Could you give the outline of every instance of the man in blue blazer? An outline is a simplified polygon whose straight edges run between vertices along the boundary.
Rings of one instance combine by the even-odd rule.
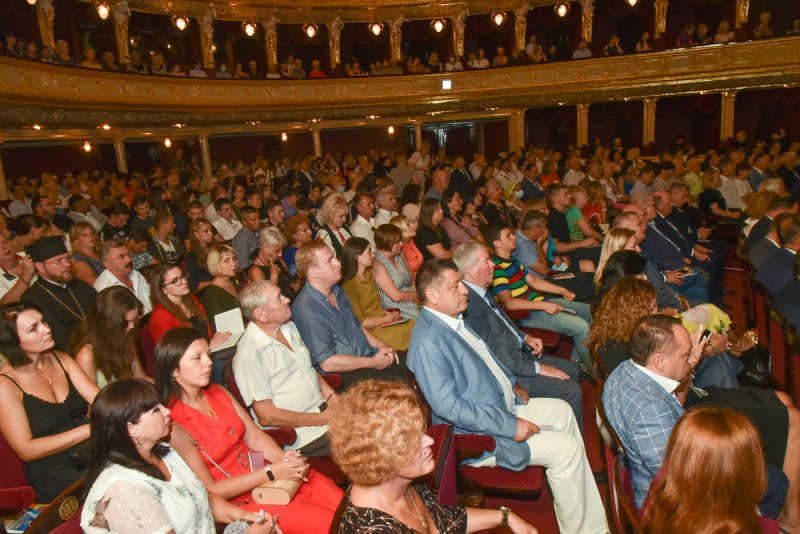
[[[762,263],[756,274],[756,279],[763,284],[773,297],[778,296],[783,287],[794,279],[793,268],[792,266],[796,255],[800,247],[800,218],[794,216],[790,223],[778,229],[781,242],[783,247],[773,251]]]
[[[453,261],[433,259],[425,263],[417,274],[416,291],[424,307],[412,334],[407,362],[431,408],[434,424],[451,424],[457,433],[474,433],[490,435],[496,440],[496,449],[473,462],[474,466],[499,466],[518,471],[529,465],[546,466],[548,481],[553,492],[555,511],[562,534],[606,534],[608,530],[604,509],[586,457],[583,441],[575,418],[567,403],[558,399],[537,399],[528,403],[528,395],[516,383],[514,375],[498,361],[484,342],[464,322],[460,314],[466,309],[468,292]]]

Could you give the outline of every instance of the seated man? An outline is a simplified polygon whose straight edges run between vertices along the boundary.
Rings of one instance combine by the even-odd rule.
[[[780,293],[775,300],[775,305],[776,309],[789,323],[794,330],[795,334],[800,335],[800,255],[795,255],[793,264],[794,272],[794,279],[783,287]]]
[[[569,336],[573,339],[572,361],[583,363],[588,372],[594,367],[585,341],[588,335],[591,316],[589,304],[575,301],[575,294],[550,282],[535,277],[517,260],[511,256],[516,246],[516,238],[514,230],[501,222],[488,224],[483,230],[485,242],[493,248],[494,273],[491,286],[493,295],[509,310],[518,310],[529,311],[528,316],[520,321],[521,326],[546,329]]]
[[[320,371],[342,373],[344,388],[358,380],[372,378],[389,380],[394,378],[407,379],[405,366],[394,349],[386,345],[361,326],[354,314],[348,296],[338,284],[341,277],[341,264],[330,249],[322,242],[314,241],[302,244],[295,257],[298,275],[307,281],[292,305],[292,315],[303,340],[308,348],[315,367]]]
[[[517,471],[528,465],[541,465],[547,468],[546,474],[553,493],[555,512],[561,534],[604,534],[609,531],[603,507],[586,455],[579,427],[568,405],[560,399],[537,399],[530,401],[511,373],[498,361],[487,346],[463,321],[460,315],[467,307],[468,294],[455,265],[452,261],[435,259],[424,263],[417,275],[416,291],[424,307],[413,331],[408,361],[422,392],[430,405],[434,424],[444,423],[453,425],[457,433],[488,434],[496,440],[497,448],[473,462],[474,466],[498,466]]]
[[[96,279],[93,285],[95,290],[99,292],[106,288],[119,285],[124,286],[131,290],[143,306],[143,313],[148,313],[152,311],[152,306],[150,296],[150,287],[144,276],[138,271],[134,269],[132,256],[125,241],[121,239],[111,239],[103,243],[100,250],[100,259],[105,268]]]
[[[792,268],[795,256],[800,248],[800,219],[795,215],[790,223],[779,229],[779,237],[783,246],[766,257],[756,275],[756,280],[763,284],[773,297],[778,296],[785,285],[794,279]]]
[[[753,246],[747,253],[747,259],[755,270],[757,271],[768,257],[774,252],[781,248],[780,233],[780,228],[786,228],[793,218],[793,214],[787,213],[782,213],[774,218],[771,222],[769,231],[766,236]]]
[[[602,400],[609,422],[623,443],[631,471],[636,507],[642,507],[652,481],[661,467],[672,428],[684,411],[681,401],[687,399],[687,391],[683,385],[701,356],[703,345],[701,328],[691,336],[677,318],[661,315],[651,315],[640,318],[631,332],[629,350],[632,358],[623,362],[612,371],[605,383]],[[783,469],[789,479],[789,495],[786,489],[786,477],[776,468],[768,469],[769,484],[760,505],[763,515],[775,517],[787,495],[783,512],[788,522],[795,526],[800,503],[797,497],[797,472],[798,462],[793,451],[797,435],[796,424],[797,410],[787,405],[789,416]],[[742,397],[742,403],[725,403],[719,392],[733,390],[717,390],[711,395],[701,390],[692,390],[688,392],[696,405],[705,402],[737,409],[752,418],[743,408],[752,395],[742,395],[749,390],[744,388],[733,395]],[[754,421],[764,440],[764,432],[758,421]],[[771,445],[765,441],[765,451],[769,451]]]
[[[569,403],[580,427],[582,423],[582,391],[577,383],[581,375],[580,367],[574,363],[561,358],[542,356],[542,340],[519,331],[512,321],[496,303],[489,288],[493,279],[494,265],[489,251],[485,245],[478,243],[466,243],[456,249],[453,260],[457,264],[464,283],[468,290],[468,310],[464,319],[466,325],[479,335],[499,361],[515,375],[516,381],[532,398],[550,397],[562,399]]]
[[[769,232],[771,221],[781,213],[787,213],[796,214],[798,211],[798,205],[792,197],[787,195],[775,197],[769,204],[767,213],[763,216],[751,227],[750,232],[747,237],[745,248],[747,252]]]
[[[261,428],[288,426],[296,428],[297,440],[289,447],[298,450],[305,457],[330,456],[330,446],[326,435],[327,421],[325,409],[336,393],[313,368],[309,352],[291,318],[289,299],[281,295],[280,288],[266,280],[249,284],[241,293],[239,301],[244,318],[251,320],[238,343],[233,361],[233,370],[239,390],[255,421]]]

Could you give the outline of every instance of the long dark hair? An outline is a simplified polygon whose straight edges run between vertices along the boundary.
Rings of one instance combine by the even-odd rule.
[[[31,363],[30,357],[20,348],[20,341],[17,326],[17,320],[20,313],[29,310],[34,310],[41,313],[41,309],[37,306],[30,303],[17,302],[0,306],[0,352],[14,369]]]
[[[341,267],[342,273],[340,283],[344,283],[354,277],[358,271],[358,262],[357,257],[365,251],[371,245],[366,239],[358,237],[351,237],[344,244],[341,256]]]
[[[441,225],[434,225],[432,219],[437,207],[441,206],[442,202],[438,199],[434,198],[428,198],[423,200],[420,211],[418,222],[419,227],[425,226],[433,230],[437,235],[442,236],[444,232]]]
[[[90,425],[91,456],[84,486],[87,493],[99,475],[112,463],[141,472],[156,479],[165,480],[164,476],[158,468],[144,460],[129,434],[127,423],[137,423],[143,414],[159,405],[160,401],[157,389],[147,381],[139,379],[125,379],[111,383],[98,393],[93,404]],[[161,458],[170,451],[166,445],[157,445],[152,452]]]
[[[181,307],[172,302],[167,296],[164,290],[165,282],[164,277],[167,272],[174,268],[179,268],[177,265],[161,263],[151,267],[149,280],[150,286],[150,297],[153,305],[160,305],[177,318],[183,321],[189,321],[191,316],[204,321],[208,321],[190,295],[183,296],[183,301],[191,315],[186,316]],[[181,270],[181,275],[186,276],[186,274]],[[185,283],[189,284],[187,276]]]
[[[173,399],[179,399],[184,391],[173,376],[174,372],[178,367],[182,358],[192,343],[199,339],[206,339],[203,335],[193,328],[179,327],[167,331],[155,348],[155,383],[161,396],[161,402],[167,407]]]
[[[401,195],[400,204],[400,210],[407,204],[416,204],[419,202],[419,198],[422,188],[419,184],[409,183],[404,187]]]
[[[461,213],[451,213],[450,211],[449,204],[456,195],[462,196],[460,194],[457,190],[450,188],[446,188],[442,193],[441,204],[444,216],[444,217],[452,220],[458,222],[456,218]],[[462,204],[462,211],[463,209],[463,202]]]
[[[115,286],[105,289],[100,292],[79,328],[72,335],[70,345],[70,354],[75,354],[85,345],[91,345],[96,367],[100,369],[109,381],[115,379],[132,377],[131,363],[138,354],[138,329],[127,332],[128,325],[124,315],[134,309],[141,315],[142,304],[127,287]]]

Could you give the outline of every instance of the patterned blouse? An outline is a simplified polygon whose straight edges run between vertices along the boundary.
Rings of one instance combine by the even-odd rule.
[[[349,490],[346,495],[347,504],[339,526],[338,534],[374,534],[381,533],[404,534],[418,534],[418,532],[383,511],[372,508],[363,508],[352,505]],[[436,527],[441,534],[465,534],[467,527],[467,513],[465,508],[458,506],[444,506],[438,503],[435,497],[423,483],[417,483],[412,485],[422,499]]]

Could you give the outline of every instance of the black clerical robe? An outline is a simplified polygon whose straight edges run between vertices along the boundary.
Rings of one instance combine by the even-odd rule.
[[[22,302],[36,304],[42,311],[43,317],[51,329],[57,350],[66,351],[69,339],[72,333],[82,321],[97,297],[97,293],[94,288],[81,280],[75,279],[71,281],[64,286],[50,282],[40,277],[29,289],[24,292],[21,298]]]

